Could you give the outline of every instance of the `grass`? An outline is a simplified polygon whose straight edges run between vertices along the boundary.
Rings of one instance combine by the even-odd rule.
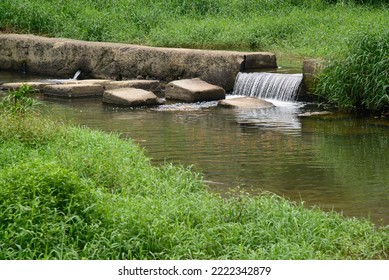
[[[15,90],[10,90],[6,96],[0,100],[0,110],[11,113],[20,115],[24,115],[37,109],[40,103],[35,99],[29,97],[34,93],[34,89],[27,85],[22,85],[21,89]]]
[[[320,75],[316,87],[317,94],[335,103],[341,108],[348,110],[368,111],[379,112],[389,112],[389,33],[386,29],[378,33],[360,34],[351,40],[347,49],[329,62]]]
[[[199,0],[193,1],[177,0],[161,1],[151,0],[141,1],[137,0],[101,1],[80,0],[60,1],[34,0],[21,0],[17,2],[10,0],[2,0],[0,4],[0,29],[26,33],[34,33],[57,37],[65,37],[86,40],[124,42],[159,46],[262,51],[273,51],[280,55],[299,57],[321,57],[336,53],[346,47],[348,38],[361,31],[376,31],[389,25],[389,20],[387,16],[388,8],[383,1],[356,1],[377,3],[359,5],[352,1],[335,1],[313,0],[308,1],[292,0],[248,0],[244,1],[236,0]]]
[[[203,182],[201,174],[194,173],[188,168],[170,165],[159,167],[152,166],[139,147],[129,140],[123,140],[117,135],[56,123],[35,113],[20,115],[3,109],[0,113],[0,259],[387,259],[389,255],[389,227],[377,228],[367,220],[350,219],[333,212],[324,212],[317,208],[307,209],[303,203],[295,203],[273,194],[265,193],[255,197],[233,191],[227,199],[210,192]]]

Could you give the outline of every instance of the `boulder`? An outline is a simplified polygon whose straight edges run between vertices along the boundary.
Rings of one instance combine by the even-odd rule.
[[[261,108],[267,108],[274,107],[274,104],[265,100],[253,97],[239,97],[235,98],[232,98],[218,101],[218,106],[228,107],[233,108],[246,108],[250,109]]]
[[[128,106],[132,107],[137,106],[148,106],[161,104],[158,98],[153,92],[135,88],[120,88],[116,89],[106,90],[103,95],[103,98],[102,102],[106,104],[116,105],[121,106]]]
[[[104,92],[103,86],[96,84],[88,83],[76,84],[66,84],[46,85],[43,89],[43,94],[46,96],[51,96],[65,98],[72,98],[93,97],[102,96]]]
[[[225,97],[225,90],[218,86],[210,84],[198,78],[192,79],[186,79],[173,81],[167,84],[166,89],[165,95],[166,99],[178,100],[188,102],[193,102],[210,101],[224,99]]]
[[[112,81],[105,86],[105,89],[108,90],[122,88],[127,88],[129,87],[142,89],[156,93],[160,92],[161,88],[160,81],[156,80],[127,80],[123,81]]]

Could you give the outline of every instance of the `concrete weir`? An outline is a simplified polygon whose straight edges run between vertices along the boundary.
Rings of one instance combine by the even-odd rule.
[[[232,91],[236,76],[239,71],[248,71],[263,68],[277,68],[275,54],[264,52],[251,52],[217,51],[171,48],[160,48],[126,44],[112,43],[90,42],[59,38],[49,38],[32,35],[8,34],[0,34],[0,69],[7,70],[24,71],[31,73],[62,77],[71,77],[79,69],[85,78],[114,79],[131,79],[141,76],[169,82],[174,80],[188,78],[199,78],[209,83],[223,87],[227,91]]]

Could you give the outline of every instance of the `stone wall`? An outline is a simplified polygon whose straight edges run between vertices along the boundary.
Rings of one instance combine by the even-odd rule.
[[[93,42],[88,42],[75,40],[43,37],[31,35],[7,34],[0,34],[0,69],[7,70],[24,71],[31,73],[70,78],[78,70],[82,70],[82,78],[132,79],[141,76],[145,78],[152,78],[168,82],[174,80],[185,78],[200,78],[205,81],[222,87],[227,91],[232,91],[236,75],[240,71],[249,71],[250,69],[273,68],[277,67],[275,54],[269,53],[254,52],[212,51],[187,49],[159,48],[125,44]]]

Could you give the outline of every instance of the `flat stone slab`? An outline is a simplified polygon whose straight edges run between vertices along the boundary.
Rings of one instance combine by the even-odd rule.
[[[104,91],[103,98],[102,102],[106,104],[116,105],[121,106],[127,106],[131,107],[138,106],[149,106],[162,104],[161,103],[158,98],[153,92],[135,88],[120,88],[118,89],[113,89]]]
[[[46,96],[51,96],[65,98],[76,98],[91,97],[95,97],[102,96],[104,92],[104,88],[102,85],[89,83],[76,84],[68,84],[46,85],[43,89],[43,94]]]
[[[74,80],[70,79],[68,80],[54,80],[52,81],[56,83],[54,84],[93,84],[100,85],[104,87],[111,82],[112,82],[112,80],[106,79],[92,79],[78,80]]]
[[[267,108],[274,107],[274,104],[265,100],[253,97],[235,97],[237,98],[232,98],[218,101],[218,106],[220,106],[232,108],[245,108],[249,109],[262,108]]]
[[[165,95],[166,99],[178,100],[188,102],[197,102],[219,100],[225,98],[225,90],[221,87],[214,85],[208,83],[198,78],[192,79],[186,79],[173,81],[167,84],[166,89]]]
[[[142,89],[156,93],[161,91],[161,87],[160,82],[159,80],[126,80],[124,81],[112,81],[108,83],[105,85],[105,89],[108,90],[122,88],[127,88],[129,87]]]
[[[52,83],[48,82],[14,82],[12,83],[4,83],[0,85],[0,89],[3,90],[18,90],[22,85],[26,85],[30,86],[34,89],[38,91],[40,91],[46,86]]]

